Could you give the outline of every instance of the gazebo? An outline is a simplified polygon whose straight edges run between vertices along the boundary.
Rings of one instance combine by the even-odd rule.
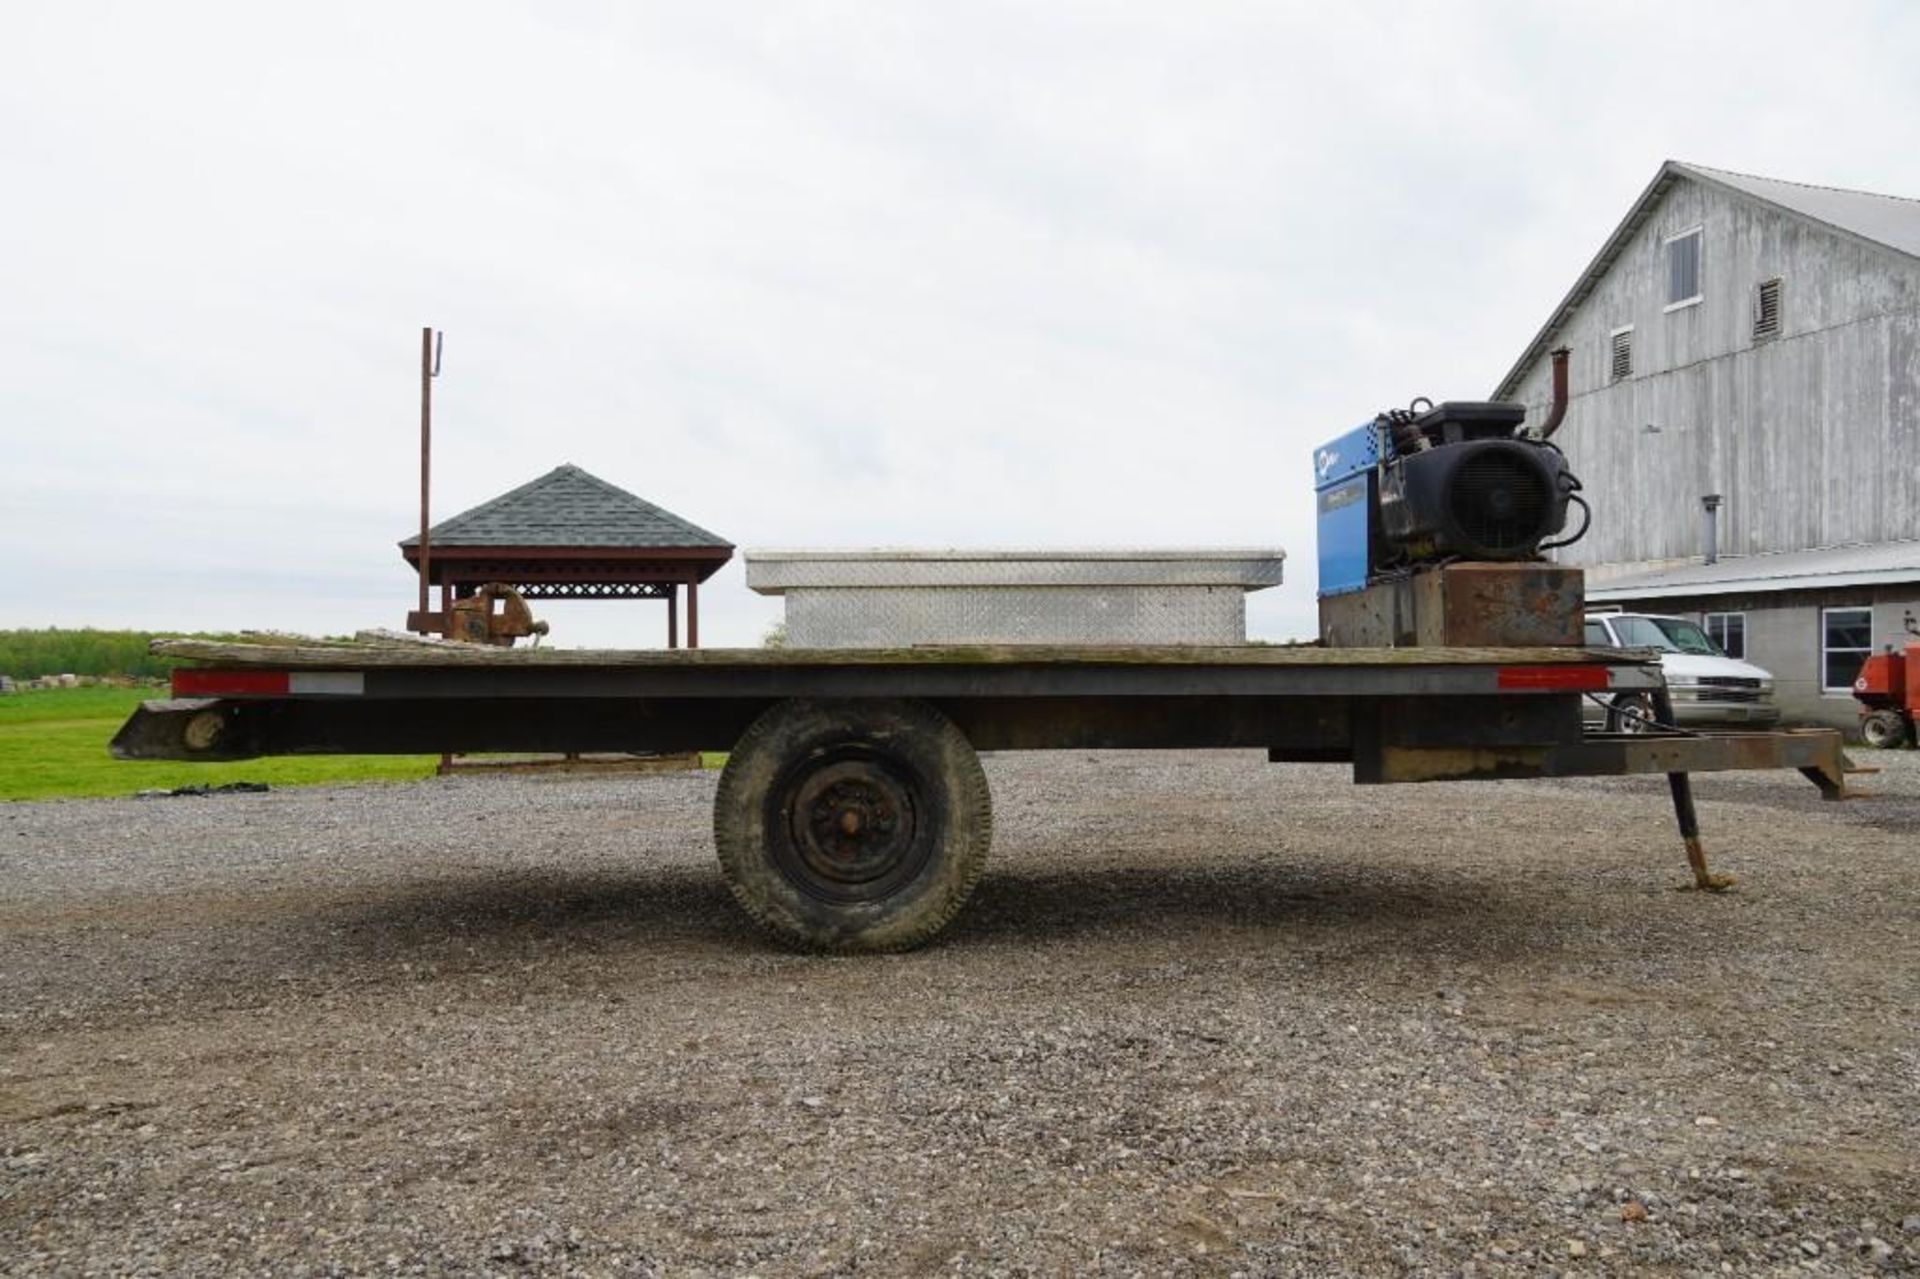
[[[665,599],[668,609],[667,646],[679,647],[679,592],[686,588],[686,646],[698,647],[698,586],[732,558],[733,544],[572,464],[565,464],[530,482],[431,527],[426,552],[428,581],[439,587],[441,611],[490,582],[508,583],[529,600],[600,599]],[[418,535],[400,542],[402,557],[418,572],[422,555]]]

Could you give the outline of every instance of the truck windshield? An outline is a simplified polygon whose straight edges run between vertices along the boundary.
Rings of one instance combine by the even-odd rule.
[[[1668,652],[1713,656],[1725,656],[1722,650],[1693,622],[1675,618],[1629,617],[1614,618],[1612,624],[1623,646],[1646,647]]]

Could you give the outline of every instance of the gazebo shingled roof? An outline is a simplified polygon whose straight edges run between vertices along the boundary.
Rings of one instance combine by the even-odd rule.
[[[568,463],[532,481],[433,526],[429,532],[429,580],[441,587],[443,609],[448,599],[469,594],[485,582],[506,582],[530,599],[666,599],[669,604],[669,643],[676,643],[677,588],[688,588],[688,645],[697,647],[697,586],[730,560],[735,547],[717,535]],[[416,534],[399,543],[403,558],[418,571],[421,539]]]
[[[443,547],[692,548],[732,551],[732,543],[571,464],[563,464],[545,475],[433,526],[429,532],[433,551]],[[403,540],[402,547],[418,546],[418,535]]]

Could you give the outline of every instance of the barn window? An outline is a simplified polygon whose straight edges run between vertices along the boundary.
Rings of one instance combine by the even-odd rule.
[[[1704,628],[1711,639],[1730,657],[1743,660],[1746,655],[1746,617],[1744,613],[1733,612],[1707,613],[1704,618]]]
[[[1822,690],[1829,693],[1849,693],[1862,665],[1871,650],[1872,612],[1871,608],[1828,608],[1822,610]]]
[[[1775,278],[1759,283],[1755,291],[1752,336],[1755,342],[1776,338],[1780,330],[1781,279]]]
[[[1676,309],[1701,301],[1701,252],[1703,229],[1697,227],[1665,240],[1668,273],[1667,310]]]
[[[1633,370],[1632,349],[1633,326],[1629,325],[1611,331],[1610,360],[1610,376],[1612,380],[1620,380],[1631,376]]]

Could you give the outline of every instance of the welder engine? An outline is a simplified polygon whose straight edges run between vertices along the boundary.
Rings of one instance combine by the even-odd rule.
[[[1530,561],[1552,548],[1573,542],[1586,531],[1585,503],[1577,496],[1580,486],[1559,449],[1544,438],[1524,433],[1525,405],[1502,402],[1416,402],[1408,409],[1388,411],[1315,452],[1322,596],[1359,589],[1376,580],[1458,561]],[[1583,507],[1582,528],[1571,538],[1554,541],[1566,526],[1569,503]]]
[[[1564,528],[1569,497],[1577,486],[1558,449],[1513,434],[1525,417],[1524,407],[1518,404],[1449,402],[1420,414],[1397,419],[1387,414],[1395,455],[1381,470],[1379,500],[1384,538],[1412,563],[1449,556],[1478,560],[1532,559],[1542,544]]]

